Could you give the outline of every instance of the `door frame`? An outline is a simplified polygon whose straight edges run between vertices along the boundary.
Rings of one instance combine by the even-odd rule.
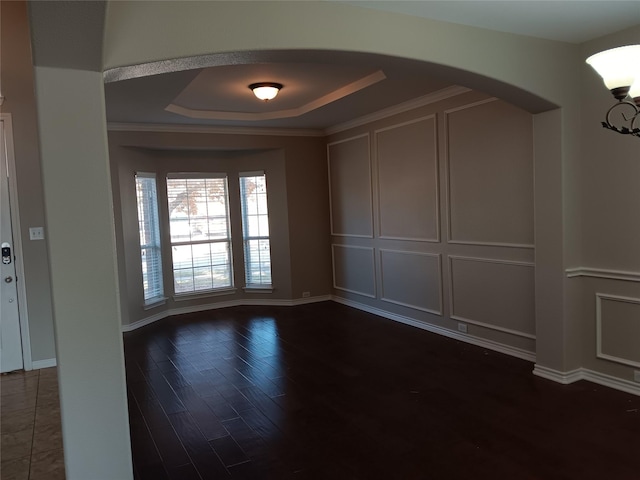
[[[33,366],[31,351],[26,293],[21,229],[19,213],[19,206],[18,199],[12,124],[12,118],[10,113],[0,113],[0,121],[2,122],[6,147],[5,154],[8,172],[9,193],[14,255],[15,259],[15,264],[19,314],[19,319],[21,335],[23,366],[25,371],[32,370]]]

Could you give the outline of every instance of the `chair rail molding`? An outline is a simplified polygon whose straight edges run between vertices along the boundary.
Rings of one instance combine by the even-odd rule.
[[[588,277],[606,279],[635,282],[640,282],[640,272],[616,270],[612,269],[608,269],[585,267],[573,267],[565,270],[566,276],[569,278],[584,277]]]

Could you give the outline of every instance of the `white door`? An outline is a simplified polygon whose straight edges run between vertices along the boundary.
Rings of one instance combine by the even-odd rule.
[[[17,289],[15,260],[11,219],[7,149],[7,144],[5,140],[5,129],[4,121],[0,120],[0,247],[2,247],[2,259],[0,266],[0,372],[7,372],[23,368],[23,362]]]

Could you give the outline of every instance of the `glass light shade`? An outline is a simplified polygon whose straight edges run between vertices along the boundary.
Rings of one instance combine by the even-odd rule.
[[[266,101],[274,99],[278,94],[280,89],[282,88],[282,84],[270,83],[251,84],[249,87],[253,92],[256,97],[261,100]]]
[[[609,90],[622,87],[629,87],[639,75],[640,55],[640,45],[629,45],[608,50],[598,53],[589,57],[586,61],[603,79],[606,86]]]
[[[638,77],[632,85],[629,92],[629,96],[634,99],[639,98],[640,98],[640,76],[638,76]]]

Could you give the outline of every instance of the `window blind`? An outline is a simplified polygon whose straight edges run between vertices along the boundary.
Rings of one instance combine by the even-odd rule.
[[[179,295],[233,287],[231,244],[227,180],[226,176],[218,174],[172,173],[167,175],[167,195],[172,253],[174,292]]]
[[[154,303],[164,298],[164,293],[162,273],[162,261],[156,181],[155,173],[138,172],[135,176],[139,234],[141,253],[141,261],[144,297],[145,304]]]
[[[262,287],[272,285],[271,260],[266,177],[265,172],[243,172],[239,174],[241,201],[244,261],[245,273],[245,282],[248,287],[255,286]]]

